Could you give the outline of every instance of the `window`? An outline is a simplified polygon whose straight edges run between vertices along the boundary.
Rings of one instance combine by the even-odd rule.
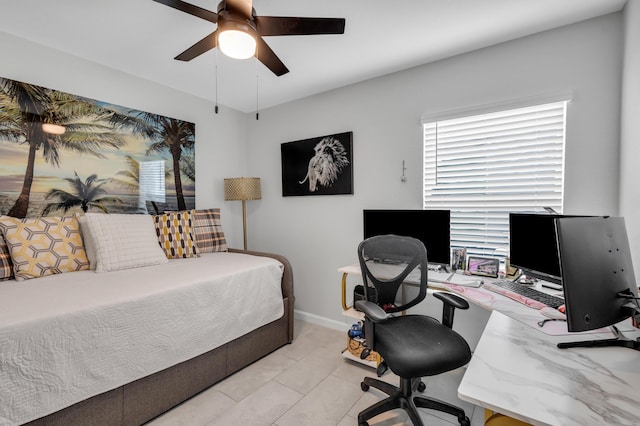
[[[542,207],[549,207],[561,214],[563,203],[564,161],[566,101],[436,121],[423,120],[424,136],[424,164],[423,209],[451,209],[451,247],[466,247],[469,254],[505,256],[508,249],[508,213],[520,211],[544,211]]]

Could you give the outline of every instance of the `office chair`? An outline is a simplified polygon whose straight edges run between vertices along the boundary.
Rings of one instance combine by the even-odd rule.
[[[360,386],[364,392],[373,386],[390,396],[358,413],[358,426],[368,426],[368,420],[381,413],[398,408],[406,410],[414,425],[423,426],[416,407],[433,409],[455,415],[460,425],[468,426],[471,422],[462,409],[443,401],[413,394],[415,390],[422,392],[426,387],[421,377],[437,375],[464,366],[471,359],[471,351],[466,341],[452,329],[455,308],[468,309],[468,302],[456,295],[440,292],[433,295],[443,302],[442,322],[425,315],[400,315],[399,313],[421,302],[427,296],[427,252],[423,243],[414,238],[391,235],[380,235],[365,240],[358,246],[358,257],[362,273],[366,300],[356,301],[356,308],[365,313],[364,334],[366,347],[379,353],[389,368],[400,377],[400,386],[396,387],[373,377],[365,377]],[[411,300],[396,305],[398,290],[406,279],[419,282],[418,295]]]

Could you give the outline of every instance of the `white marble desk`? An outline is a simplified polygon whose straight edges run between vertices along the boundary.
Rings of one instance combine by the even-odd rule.
[[[640,352],[624,348],[603,348],[559,349],[555,346],[559,342],[612,337],[611,333],[602,334],[551,336],[540,332],[495,310],[489,320],[458,389],[459,398],[536,425],[586,426],[593,425],[640,425]],[[625,333],[629,338],[640,333]]]
[[[545,318],[540,312],[496,293],[480,288],[458,286],[442,283],[429,283],[464,296],[468,301],[492,312],[458,389],[458,395],[462,399],[535,425],[584,426],[619,425],[640,426],[640,352],[624,348],[596,348],[558,349],[556,343],[563,342],[614,337],[611,332],[568,333],[564,322],[549,322],[541,329],[536,323]],[[343,306],[345,281],[348,274],[361,274],[358,265],[352,265],[338,269],[343,273]],[[633,329],[629,319],[618,326],[629,337],[640,336],[640,330]]]

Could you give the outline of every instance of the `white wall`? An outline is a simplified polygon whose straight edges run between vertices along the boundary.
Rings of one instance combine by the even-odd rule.
[[[247,159],[245,114],[221,106],[219,115],[214,115],[214,105],[210,102],[94,63],[0,32],[0,49],[2,56],[0,63],[0,76],[46,87],[118,105],[160,114],[196,123],[196,184],[197,192],[196,203],[199,208],[222,207],[223,225],[229,229],[228,236],[232,245],[242,246],[242,225],[238,203],[224,202],[223,178],[246,175]],[[62,167],[73,167],[62,160]]]
[[[622,96],[621,137],[621,157],[620,168],[621,178],[620,191],[621,195],[620,204],[620,212],[625,218],[632,253],[635,253],[634,259],[634,268],[636,279],[640,279],[640,167],[638,167],[640,158],[640,1],[629,1],[625,8],[625,38]]]
[[[362,238],[362,210],[368,208],[421,208],[421,179],[422,153],[420,115],[571,90],[573,94],[567,126],[565,211],[569,213],[616,214],[618,209],[619,132],[622,48],[622,15],[615,14],[546,32],[350,86],[262,111],[259,122],[249,120],[249,171],[263,180],[263,199],[249,204],[250,245],[259,249],[282,253],[290,259],[295,273],[296,309],[305,315],[337,325],[345,322],[341,315],[339,267],[356,262],[356,246]],[[329,196],[281,197],[280,143],[352,130],[354,137],[354,195]],[[406,160],[408,183],[400,183],[402,160]]]

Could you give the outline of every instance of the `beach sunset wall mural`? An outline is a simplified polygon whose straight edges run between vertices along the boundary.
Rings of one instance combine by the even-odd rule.
[[[84,211],[112,213],[155,213],[167,210],[181,210],[195,208],[195,124],[151,113],[134,110],[34,85],[0,77],[0,214],[21,217],[71,214]]]

